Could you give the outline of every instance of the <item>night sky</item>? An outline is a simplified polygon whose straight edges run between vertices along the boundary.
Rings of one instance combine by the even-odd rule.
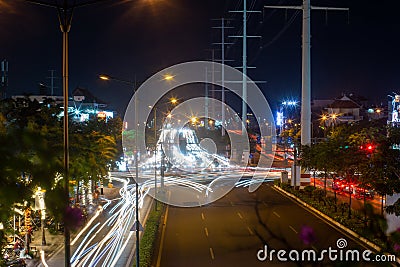
[[[75,9],[70,36],[70,91],[79,86],[87,89],[122,113],[132,95],[132,89],[123,84],[100,81],[97,76],[102,73],[129,80],[143,80],[166,67],[187,61],[212,59],[209,49],[221,47],[211,44],[220,41],[220,31],[211,27],[219,26],[220,22],[211,20],[224,17],[235,19],[229,22],[233,29],[226,30],[228,36],[241,34],[241,14],[234,14],[227,11],[242,9],[241,1],[203,0],[155,0],[111,1]],[[342,92],[359,94],[369,99],[372,104],[387,103],[387,94],[400,91],[400,65],[400,24],[397,6],[393,0],[368,1],[322,0],[311,3],[320,6],[350,7],[350,12],[334,11],[327,14],[323,11],[312,11],[312,98],[317,99],[337,98]],[[61,74],[62,36],[59,28],[56,10],[15,0],[0,0],[0,58],[9,60],[9,85],[8,96],[25,93],[38,93],[38,83],[50,84],[49,70],[53,69],[58,79],[56,92],[61,95]],[[248,41],[248,62],[257,69],[247,71],[252,80],[267,81],[260,86],[273,109],[278,101],[289,98],[300,98],[301,90],[301,12],[265,9],[261,14],[252,14],[248,24],[248,34],[263,36]],[[235,60],[227,64],[241,67],[241,40],[225,39],[236,43],[227,48],[226,58]],[[300,5],[302,0],[286,1],[282,0],[260,1],[247,0],[249,9],[262,10],[262,5]],[[220,51],[216,50],[215,57],[220,58]]]

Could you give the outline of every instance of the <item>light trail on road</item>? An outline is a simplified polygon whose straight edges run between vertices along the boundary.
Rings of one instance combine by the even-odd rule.
[[[105,203],[103,207],[98,209],[95,214],[87,224],[78,234],[72,244],[76,244],[80,243],[72,255],[71,262],[71,267],[86,266],[115,266],[123,253],[125,249],[129,248],[129,241],[133,236],[134,231],[130,230],[135,220],[135,201],[135,184],[129,184],[129,179],[111,178],[124,183],[124,186],[119,190],[120,197],[109,200],[105,199]],[[213,189],[197,180],[196,174],[192,174],[194,178],[169,177],[165,177],[165,187],[174,186],[180,186],[192,189],[197,192],[209,192]],[[144,199],[154,187],[154,179],[147,179],[139,186],[139,209],[143,209]],[[214,172],[214,177],[224,177],[228,182],[237,179],[237,177],[242,175],[242,172],[230,173],[221,172],[221,176]],[[248,187],[254,180],[243,178],[234,185],[237,187]],[[102,223],[98,222],[99,216],[110,216]],[[269,181],[273,179],[278,179],[278,174],[273,177],[269,177],[264,181]],[[109,208],[112,202],[118,202],[111,208]],[[143,220],[143,215],[139,217]]]

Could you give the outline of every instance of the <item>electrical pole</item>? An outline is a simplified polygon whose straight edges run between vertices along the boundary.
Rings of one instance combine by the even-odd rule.
[[[8,61],[4,59],[4,60],[1,61],[0,68],[0,100],[5,99],[8,85]]]
[[[247,13],[262,13],[259,11],[253,11],[247,10],[247,1],[243,0],[243,10],[239,11],[229,11],[232,12],[236,12],[243,13],[243,35],[241,36],[228,36],[231,37],[236,38],[241,37],[242,39],[242,67],[241,65],[242,71],[242,124],[243,122],[242,135],[246,132],[245,128],[247,124],[247,68],[248,70],[247,61],[247,38],[255,37],[260,38],[260,36],[248,36],[247,33]]]
[[[205,110],[205,114],[204,125],[205,129],[209,129],[208,123],[207,123],[209,115],[208,113],[209,109],[209,102],[208,97],[209,99],[208,92],[208,69],[206,66],[205,73],[205,82],[206,80],[205,87],[205,106],[204,104]]]
[[[54,96],[54,89],[58,87],[55,87],[54,84],[54,80],[56,77],[54,75],[55,70],[49,70],[51,74],[51,76],[46,78],[50,79],[50,88],[51,90],[50,95],[53,96]]]
[[[310,0],[303,0],[303,6],[264,6],[264,8],[289,9],[293,9],[302,10],[303,14],[302,21],[303,21],[302,28],[302,89],[301,112],[301,145],[309,145],[311,142],[311,61],[310,50],[311,36],[310,32],[311,16],[311,10],[339,11],[350,10],[347,8],[323,7],[310,6]]]
[[[226,60],[225,57],[225,45],[231,45],[234,43],[229,43],[225,42],[225,29],[232,28],[234,27],[230,27],[224,25],[226,20],[225,18],[222,18],[217,20],[221,20],[221,26],[219,27],[212,27],[217,29],[221,29],[221,43],[212,43],[216,45],[221,45],[221,60],[220,60],[222,65],[221,74],[221,99],[222,103],[221,110],[221,135],[225,137],[225,106],[224,108],[225,100],[225,68],[224,70],[225,61],[233,61],[231,60]]]

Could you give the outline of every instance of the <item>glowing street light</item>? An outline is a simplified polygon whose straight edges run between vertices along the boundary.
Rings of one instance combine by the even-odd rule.
[[[175,76],[174,76],[170,74],[166,74],[163,76],[163,80],[170,81],[172,81],[173,80]]]
[[[133,228],[135,228],[136,234],[136,266],[139,266],[139,232],[141,227],[142,227],[139,220],[139,213],[138,208],[139,208],[138,204],[139,200],[138,195],[139,195],[138,178],[138,150],[137,143],[138,123],[134,121],[135,125],[135,151],[134,155],[135,159],[135,199],[136,219]],[[137,120],[137,98],[136,89],[137,91],[136,77],[134,82],[113,77],[112,77],[108,75],[103,74],[99,75],[100,79],[108,81],[108,80],[112,80],[124,83],[129,85],[133,87],[134,93],[135,115],[135,120]]]
[[[99,77],[100,79],[105,80],[110,80],[110,77],[106,75],[102,74],[100,74]]]

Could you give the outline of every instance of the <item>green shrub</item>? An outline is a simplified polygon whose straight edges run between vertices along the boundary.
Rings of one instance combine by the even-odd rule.
[[[152,258],[154,251],[154,247],[160,223],[161,214],[162,214],[164,210],[164,206],[159,204],[159,207],[157,211],[153,210],[150,213],[145,225],[143,235],[140,241],[140,246],[139,259],[141,267],[150,267],[152,263]],[[134,265],[136,267],[136,261]]]

